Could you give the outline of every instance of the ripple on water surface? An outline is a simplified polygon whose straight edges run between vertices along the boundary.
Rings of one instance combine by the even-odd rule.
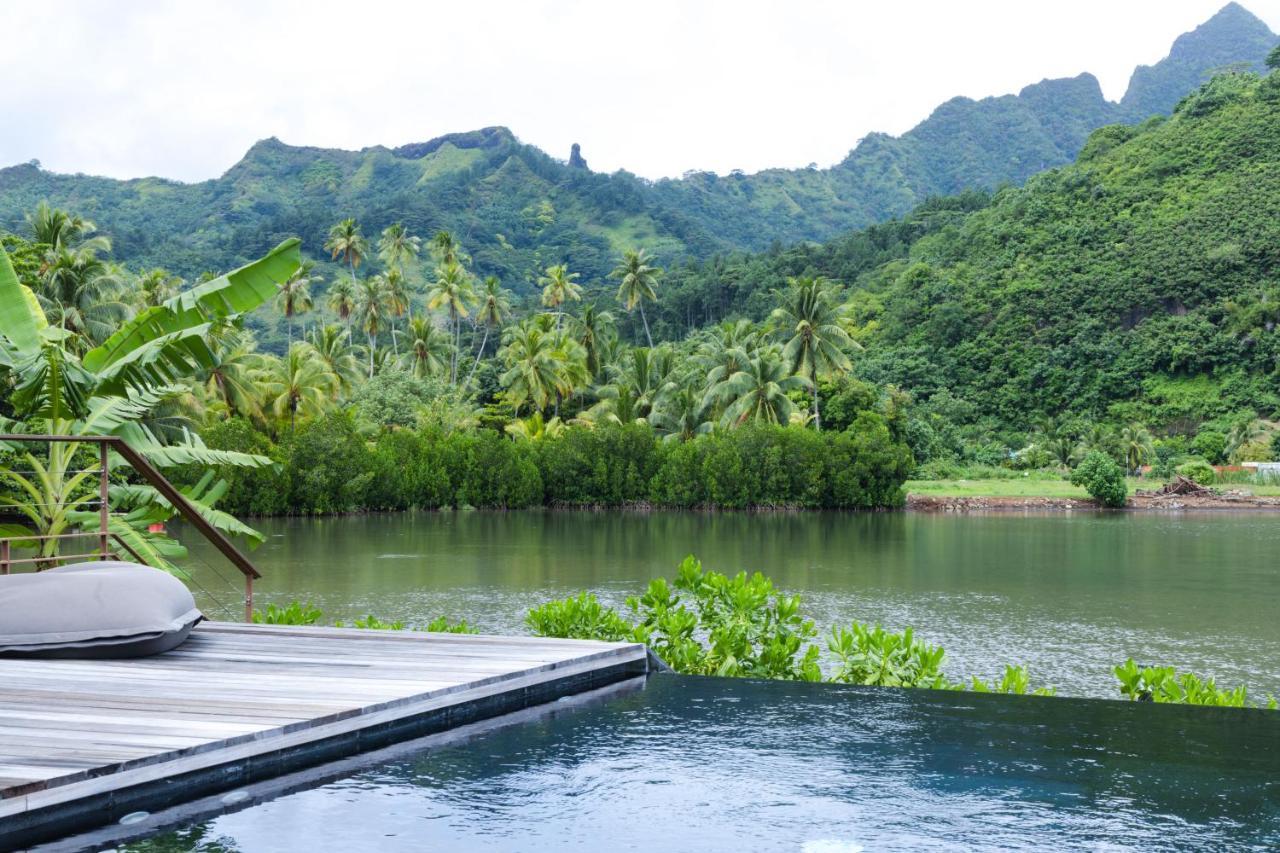
[[[1092,700],[1051,699],[659,676],[642,690],[493,732],[466,744],[422,752],[128,847],[132,850],[350,851],[355,850],[558,850],[797,851],[801,853],[848,853],[853,850],[1052,849],[1274,849],[1280,842],[1280,713],[1175,707]]]

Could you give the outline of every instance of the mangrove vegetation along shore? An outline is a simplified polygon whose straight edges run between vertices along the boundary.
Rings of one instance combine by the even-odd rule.
[[[729,575],[706,569],[694,556],[688,556],[671,579],[657,578],[649,582],[643,594],[627,599],[625,612],[609,608],[588,591],[533,607],[526,615],[526,627],[538,636],[646,643],[672,670],[684,674],[847,683],[869,686],[960,690],[1043,696],[1056,695],[1053,686],[1034,686],[1025,667],[1007,663],[999,680],[987,681],[977,677],[957,678],[944,672],[945,650],[919,637],[910,626],[898,632],[856,621],[832,627],[821,644],[816,624],[801,613],[802,596],[784,594],[762,573]],[[1214,680],[1166,666],[1140,665],[1129,659],[1113,668],[1119,695],[1132,701],[1277,709],[1276,699],[1252,700],[1245,685],[1220,689]],[[255,613],[254,621],[271,624],[318,624],[325,617],[320,608],[295,601],[284,607],[272,605]],[[349,626],[364,629],[472,632],[468,622],[440,616],[418,627],[368,614]]]

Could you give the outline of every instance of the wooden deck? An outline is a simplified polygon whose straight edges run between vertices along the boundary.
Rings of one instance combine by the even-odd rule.
[[[519,709],[628,678],[648,669],[643,645],[545,639],[205,623],[176,651],[146,659],[105,661],[0,659],[0,849],[8,849],[114,821],[132,811],[161,809],[192,798]]]

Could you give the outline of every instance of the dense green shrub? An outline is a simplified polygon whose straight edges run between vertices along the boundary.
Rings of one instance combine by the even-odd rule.
[[[1071,475],[1072,484],[1084,487],[1091,497],[1103,506],[1112,507],[1124,507],[1127,499],[1127,486],[1122,468],[1115,460],[1105,453],[1096,450],[1088,453]]]
[[[649,498],[650,482],[659,464],[658,447],[652,428],[642,424],[604,425],[593,428],[571,427],[558,436],[535,443],[546,503],[550,505],[617,506],[646,502]]]
[[[234,516],[279,515],[290,512],[284,464],[273,467],[255,468],[220,466],[216,468],[216,476],[228,483],[228,491],[218,504],[220,508]],[[240,452],[269,457],[281,463],[282,451],[245,419],[231,418],[216,423],[202,431],[201,436],[207,446],[213,449]],[[175,482],[185,486],[196,482],[205,470],[205,466],[187,466],[174,476]]]
[[[651,483],[652,502],[665,506],[741,508],[751,507],[864,508],[900,505],[905,497],[901,488],[913,464],[907,444],[893,439],[883,415],[862,411],[848,430],[817,433],[806,428],[759,425],[705,436],[665,449],[662,463]]]
[[[367,491],[374,477],[373,457],[364,438],[360,435],[351,416],[345,413],[333,413],[301,425],[283,441],[289,512],[303,514],[331,514],[352,512],[366,508]]]
[[[532,449],[527,442],[516,442],[491,431],[453,432],[442,441],[442,448],[455,491],[453,505],[504,509],[525,508],[542,504],[543,484]]]
[[[827,506],[841,508],[867,508],[902,505],[906,497],[902,487],[914,464],[907,446],[892,439],[885,419],[876,413],[863,412],[848,430],[829,437],[826,480],[829,491]]]
[[[377,428],[398,427],[411,427],[417,423],[420,410],[439,397],[447,397],[454,393],[451,387],[441,380],[419,378],[403,370],[385,370],[368,379],[361,381],[350,399],[351,406],[359,413],[359,421]]]
[[[1180,464],[1175,471],[1179,474],[1201,485],[1212,485],[1216,480],[1216,474],[1214,468],[1207,462],[1202,459],[1193,459]]]
[[[1215,430],[1205,429],[1198,432],[1191,444],[1192,451],[1197,455],[1203,457],[1211,464],[1217,464],[1225,461],[1225,452],[1227,444],[1226,436],[1221,432]]]
[[[443,437],[435,433],[422,433],[406,430],[397,430],[380,435],[373,449],[375,475],[369,487],[369,508],[382,510],[437,509],[454,505],[454,489],[446,461]]]

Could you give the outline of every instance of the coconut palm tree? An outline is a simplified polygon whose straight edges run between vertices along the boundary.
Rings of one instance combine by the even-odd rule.
[[[613,316],[609,311],[600,311],[595,304],[584,305],[580,316],[573,321],[572,332],[575,339],[583,348],[586,354],[586,364],[593,380],[600,378],[603,367],[603,359],[607,342],[615,336],[613,326]]]
[[[110,252],[110,241],[104,236],[95,236],[96,226],[93,222],[61,209],[51,207],[46,201],[41,201],[34,212],[27,215],[27,223],[34,242],[45,245],[52,252],[85,246],[97,252]]]
[[[791,278],[786,291],[774,291],[779,304],[771,314],[771,320],[786,339],[782,354],[789,370],[804,377],[813,391],[813,424],[818,432],[821,428],[817,382],[820,375],[842,374],[853,368],[846,351],[858,346],[841,325],[839,312],[835,300],[835,288],[819,278]]]
[[[236,332],[221,337],[210,348],[216,359],[203,378],[206,391],[225,406],[227,413],[261,421],[263,416],[261,390],[266,363],[262,355],[256,351],[252,337],[246,333]]]
[[[546,268],[545,275],[539,278],[538,283],[542,288],[542,304],[550,309],[556,315],[556,328],[559,330],[562,314],[559,308],[568,301],[576,301],[581,299],[582,289],[576,282],[579,277],[577,273],[570,273],[566,265],[561,264]]]
[[[324,361],[309,343],[299,342],[292,346],[283,358],[273,359],[268,368],[264,389],[267,403],[277,418],[288,418],[291,430],[295,429],[297,416],[318,416],[328,409],[336,395],[337,379],[329,370]]]
[[[361,228],[354,218],[347,218],[331,227],[324,248],[331,252],[331,259],[337,261],[340,257],[348,264],[353,285],[356,281],[356,270],[368,253],[368,242],[362,233]]]
[[[337,391],[339,396],[351,392],[363,372],[355,350],[350,343],[349,331],[334,324],[327,324],[312,330],[309,341],[319,357],[324,361],[329,371],[338,381]]]
[[[356,287],[354,283],[346,279],[340,279],[332,283],[328,290],[327,303],[329,309],[335,313],[343,323],[350,338],[351,319],[355,308]]]
[[[373,378],[375,367],[375,352],[377,348],[377,337],[387,323],[388,313],[382,281],[376,276],[360,281],[356,289],[353,314],[353,318],[367,337],[369,358],[369,378]]]
[[[648,418],[649,422],[664,441],[686,441],[694,437],[711,431],[712,423],[707,417],[707,408],[704,398],[692,386],[673,384],[660,395]]]
[[[1227,434],[1224,453],[1229,461],[1233,463],[1239,462],[1243,452],[1248,445],[1267,432],[1265,424],[1251,414],[1239,418],[1233,423]]]
[[[810,390],[809,382],[805,377],[791,372],[779,353],[771,347],[759,351],[750,360],[746,367],[713,386],[703,400],[707,406],[716,405],[723,408],[722,425],[733,427],[752,421],[779,424],[788,424],[795,407],[787,395],[794,390]]]
[[[60,247],[48,253],[36,296],[50,323],[78,336],[80,342],[73,347],[79,352],[102,342],[125,320],[131,316],[131,309],[123,297],[123,277],[119,270],[103,261],[92,246],[82,245],[75,248]]]
[[[407,315],[412,317],[411,308],[411,299],[404,276],[398,268],[391,268],[381,277],[383,290],[389,315],[393,346],[393,352],[398,355],[398,347],[395,321]]]
[[[483,289],[478,299],[475,321],[484,327],[483,336],[466,383],[470,384],[484,355],[490,331],[505,325],[510,320],[511,301],[509,292],[501,287],[499,279],[492,275],[486,277],[483,283]]]
[[[285,317],[288,331],[288,346],[293,347],[293,320],[296,315],[310,311],[313,305],[310,289],[311,284],[316,280],[314,274],[314,263],[307,259],[297,271],[278,287],[276,299],[276,308]]]
[[[416,377],[421,378],[437,375],[444,370],[450,356],[451,344],[448,338],[448,333],[436,326],[430,317],[420,316],[410,320],[406,341],[406,352],[403,358],[403,363]]]
[[[650,264],[651,258],[645,249],[626,251],[618,266],[612,271],[611,276],[620,280],[617,298],[627,312],[639,308],[646,336],[647,345],[652,349],[653,343],[644,309],[644,303],[656,301],[658,280],[663,270]]]
[[[1120,443],[1124,456],[1127,470],[1136,474],[1144,463],[1155,456],[1155,449],[1152,435],[1144,426],[1138,423],[1132,423],[1122,429],[1120,435]]]
[[[457,384],[458,351],[461,333],[461,320],[469,315],[470,307],[474,297],[470,276],[459,262],[444,262],[437,270],[437,278],[428,290],[428,308],[432,310],[445,310],[449,317],[453,343],[453,351],[451,355],[450,380],[451,384]]]
[[[436,233],[431,241],[430,248],[433,255],[441,266],[447,266],[453,264],[463,264],[468,260],[466,253],[462,251],[461,246],[450,232],[442,230]]]
[[[411,234],[402,222],[396,222],[384,229],[379,239],[378,248],[379,257],[389,270],[395,270],[403,273],[405,266],[415,260],[421,251],[422,243],[420,238]]]
[[[154,269],[140,276],[138,280],[136,290],[138,307],[142,309],[159,306],[178,293],[183,284],[183,280],[162,269]]]
[[[507,369],[499,379],[505,398],[513,407],[517,414],[526,403],[531,404],[536,413],[546,409],[561,383],[561,360],[558,352],[554,333],[530,318],[503,331],[503,346],[498,355]]]

